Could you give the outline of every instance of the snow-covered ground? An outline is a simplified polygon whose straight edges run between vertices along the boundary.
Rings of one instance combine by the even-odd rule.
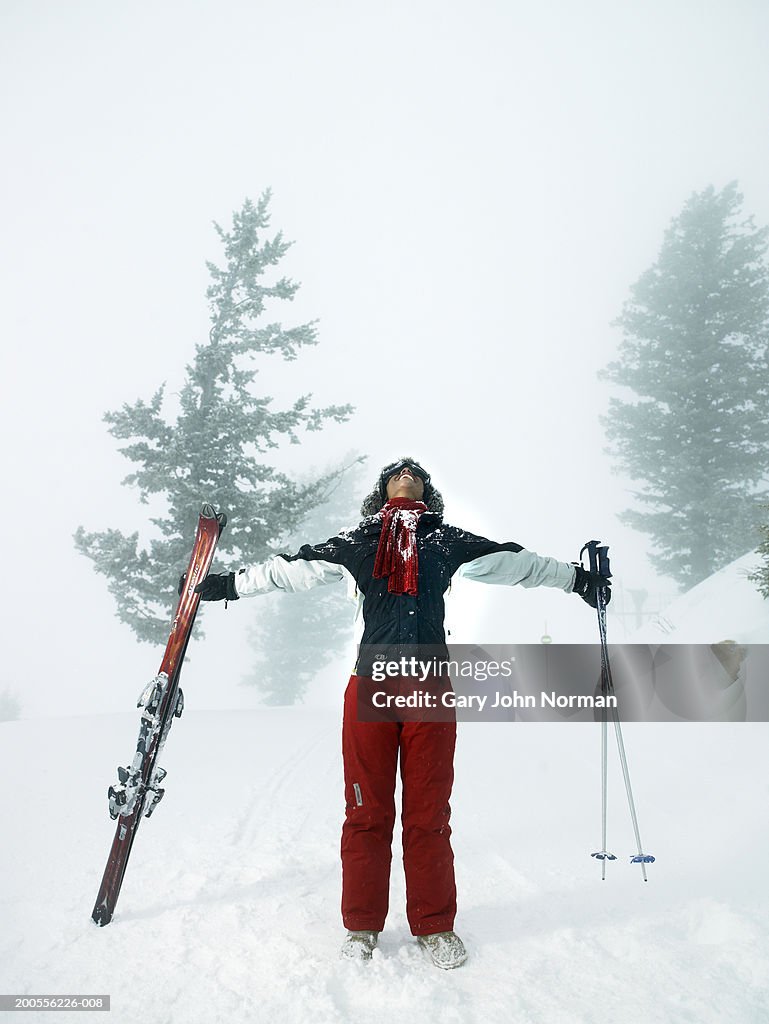
[[[138,727],[137,714],[0,723],[2,843],[0,847],[0,992],[34,994],[111,994],[113,1024],[143,1024],[405,1022],[696,1024],[752,1024],[769,1020],[768,725],[743,723],[627,725],[624,733],[645,846],[658,857],[646,885],[628,860],[634,846],[617,764],[610,764],[609,848],[619,855],[604,883],[590,853],[600,847],[599,727],[589,724],[460,724],[453,821],[460,910],[456,926],[471,952],[465,968],[443,973],[423,960],[406,926],[402,872],[396,847],[390,917],[370,967],[341,963],[339,836],[342,806],[339,711],[320,708],[230,712],[196,711],[193,680],[188,677],[188,710],[172,729],[162,761],[169,772],[165,800],[139,831],[113,924],[99,930],[89,918],[115,827],[106,814],[106,791],[117,763],[130,759]],[[58,1015],[34,1011],[22,1019],[49,1021]]]
[[[748,578],[763,562],[756,552],[751,552],[735,560],[710,576],[670,603],[661,614],[657,615],[629,638],[632,643],[718,643],[728,639],[738,643],[769,643],[769,601],[761,595],[756,584]]]

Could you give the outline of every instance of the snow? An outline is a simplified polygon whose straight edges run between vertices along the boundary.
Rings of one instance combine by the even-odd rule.
[[[407,929],[399,852],[395,840],[390,917],[369,967],[341,962],[339,834],[343,804],[339,708],[278,708],[233,712],[196,710],[193,666],[187,678],[188,708],[171,730],[162,763],[168,770],[165,799],[138,833],[113,924],[99,930],[89,918],[114,831],[105,797],[117,763],[129,762],[138,730],[138,713],[0,723],[2,841],[0,858],[0,992],[35,994],[111,994],[113,1024],[207,1024],[211,1021],[304,1023],[422,1021],[535,1024],[668,1024],[749,1024],[769,1019],[769,923],[765,861],[769,831],[766,754],[769,725],[744,723],[625,725],[625,739],[645,847],[657,856],[645,885],[628,856],[635,851],[617,763],[610,762],[609,848],[619,856],[600,882],[600,865],[588,855],[600,847],[599,727],[572,723],[460,724],[452,806],[459,900],[457,930],[469,948],[469,962],[456,972],[440,972],[424,960]],[[28,1011],[23,1019],[49,1021],[52,1015]]]
[[[762,563],[759,554],[752,552],[737,559],[709,577],[672,602],[661,614],[638,630],[629,638],[630,642],[667,643],[718,643],[726,639],[741,643],[769,643],[769,601],[761,596],[756,585],[747,578]]]

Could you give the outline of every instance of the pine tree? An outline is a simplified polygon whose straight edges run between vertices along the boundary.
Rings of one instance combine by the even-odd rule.
[[[284,440],[297,444],[299,430],[319,431],[327,420],[344,421],[352,411],[350,405],[312,408],[309,395],[302,395],[288,409],[274,410],[271,397],[255,394],[255,357],[274,353],[293,361],[304,346],[318,343],[315,321],[288,328],[264,316],[274,303],[293,300],[299,285],[271,273],[291,245],[280,233],[268,238],[270,190],[255,204],[248,199],[234,215],[230,232],[214,224],[223,249],[223,265],[207,264],[211,280],[207,292],[211,325],[207,340],[197,345],[173,415],[168,415],[165,385],[160,386],[148,402],[141,400],[104,415],[111,434],[125,445],[119,449],[136,467],[122,482],[138,489],[140,503],[160,502],[164,513],[149,519],[160,535],[141,547],[138,531],[128,536],[115,529],[89,533],[81,526],[75,534],[76,546],[107,579],[120,619],[132,628],[141,641],[164,643],[176,595],[174,581],[185,568],[201,505],[205,500],[228,512],[229,523],[220,541],[219,554],[244,564],[266,558],[286,535],[292,533],[327,490],[333,473],[322,479],[298,484],[265,460],[265,454]]]
[[[634,400],[610,399],[608,416],[603,420],[612,453],[629,476],[641,484],[634,496],[646,510],[630,509],[621,516],[626,523],[650,535],[657,552],[650,556],[655,567],[689,588],[757,544],[756,526],[769,472],[769,374],[766,367],[769,313],[769,274],[765,260],[768,230],[741,216],[742,196],[733,182],[719,192],[710,187],[691,196],[668,229],[655,264],[638,279],[616,323],[624,330],[619,359],[602,371],[602,378],[634,391]]]
[[[253,666],[243,683],[257,687],[263,695],[263,702],[270,705],[288,705],[301,701],[309,684],[333,657],[352,647],[354,607],[343,584],[319,587],[305,593],[269,595],[259,600],[259,609],[248,637],[256,656]],[[293,553],[304,543],[318,543],[338,533],[341,528],[354,525],[360,498],[360,468],[364,458],[348,455],[344,461],[350,465],[347,471],[333,483],[323,503],[316,505],[307,516],[294,536],[286,539],[285,551]],[[321,477],[328,477],[328,470]]]
[[[757,584],[757,588],[764,598],[769,598],[769,521],[766,520],[769,515],[769,505],[763,505],[762,510],[765,518],[759,529],[762,538],[762,542],[758,547],[758,553],[763,556],[762,563],[757,570],[749,575],[748,579]]]

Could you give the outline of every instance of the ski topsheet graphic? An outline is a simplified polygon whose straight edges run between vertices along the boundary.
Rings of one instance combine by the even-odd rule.
[[[92,915],[94,922],[101,926],[108,924],[113,916],[132,846],[142,815],[150,816],[164,794],[161,784],[167,772],[156,764],[174,717],[180,717],[183,709],[183,695],[179,685],[180,672],[200,599],[193,589],[207,576],[219,537],[226,524],[226,514],[217,512],[211,504],[204,504],[201,510],[193,549],[163,659],[156,677],[149,682],[136,705],[142,708],[139,736],[133,760],[127,767],[118,767],[118,782],[109,788],[109,812],[118,824]]]

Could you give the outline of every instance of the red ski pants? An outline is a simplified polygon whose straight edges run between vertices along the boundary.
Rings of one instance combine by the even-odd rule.
[[[456,722],[358,722],[356,702],[358,676],[351,676],[345,695],[342,741],[344,766],[346,809],[341,845],[342,871],[342,916],[346,929],[382,931],[388,910],[392,836],[395,818],[394,796],[399,755],[402,785],[403,856],[407,896],[407,918],[413,935],[423,935],[452,930],[457,906],[449,821],[456,731]]]

